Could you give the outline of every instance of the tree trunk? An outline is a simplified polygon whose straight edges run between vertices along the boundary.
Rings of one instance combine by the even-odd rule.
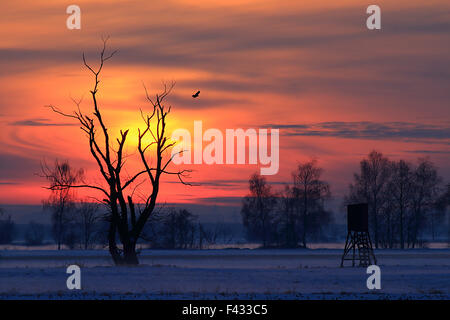
[[[302,239],[303,247],[306,248],[306,241],[307,223],[308,203],[307,186],[305,182],[304,184],[304,199],[303,218],[303,228]]]
[[[400,241],[401,249],[404,249],[404,238],[403,215],[403,206],[401,206],[400,215]]]
[[[121,263],[121,256],[116,244],[115,233],[115,228],[112,223],[111,223],[108,234],[108,239],[109,251],[115,265],[120,265]]]
[[[303,248],[306,248],[306,233],[307,223],[307,219],[306,212],[304,212],[303,215],[303,221],[302,244]]]
[[[137,256],[136,249],[136,245],[134,242],[126,245],[124,245],[123,262],[123,264],[128,265],[138,265],[139,263]]]
[[[377,206],[375,201],[374,206],[373,214],[374,226],[374,236],[375,248],[378,249],[379,239],[378,221],[377,212]]]

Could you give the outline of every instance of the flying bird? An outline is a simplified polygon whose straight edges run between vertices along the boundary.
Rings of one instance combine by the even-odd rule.
[[[197,98],[199,95],[200,91],[197,91],[196,93],[192,95],[193,98]]]

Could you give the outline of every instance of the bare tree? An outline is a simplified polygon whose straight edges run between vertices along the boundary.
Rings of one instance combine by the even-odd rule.
[[[212,226],[199,223],[197,228],[198,232],[197,241],[198,239],[198,248],[201,249],[206,246],[218,244],[229,244],[233,242],[234,236],[232,228],[228,226],[222,222],[218,222]]]
[[[437,170],[433,163],[427,159],[419,159],[417,167],[414,172],[413,177],[412,208],[412,214],[409,223],[409,244],[413,249],[418,243],[421,229],[426,222],[428,217],[427,215],[432,212],[439,196],[439,189],[438,189],[441,179],[438,175]]]
[[[272,193],[271,187],[263,176],[256,173],[250,177],[249,184],[250,194],[244,197],[241,212],[244,227],[246,228],[248,238],[252,239],[253,238],[262,240],[263,247],[266,247],[270,244],[272,235],[275,230],[274,221],[275,223],[275,214],[274,209],[276,205],[276,197],[274,193]]]
[[[15,224],[12,220],[10,215],[4,219],[0,219],[0,244],[8,244],[12,242],[14,238],[15,234]],[[2,217],[4,213],[2,208],[0,208],[0,218]]]
[[[28,246],[32,246],[41,245],[43,242],[45,234],[44,227],[42,224],[37,223],[33,221],[31,221],[28,225],[24,234],[25,242]]]
[[[411,207],[411,197],[413,189],[413,170],[411,165],[403,160],[401,160],[392,164],[392,175],[388,187],[388,195],[392,198],[393,204],[393,208],[398,214],[399,236],[400,234],[400,246],[403,250],[405,246],[405,241],[404,237],[405,233],[405,219],[407,214]]]
[[[80,227],[80,233],[81,243],[84,249],[86,250],[90,248],[95,240],[95,235],[97,231],[96,226],[97,222],[102,218],[98,213],[99,207],[97,203],[87,202],[82,201],[77,204],[77,216],[78,224]]]
[[[175,248],[181,249],[192,248],[194,245],[196,227],[195,220],[198,218],[186,209],[181,209],[177,210],[173,209],[164,215],[162,222],[162,227],[161,234],[162,244],[164,248],[177,249]]]
[[[210,236],[209,239],[209,243],[212,244],[222,243],[223,244],[229,244],[233,242],[235,237],[235,235],[231,226],[227,225],[223,222],[217,222],[212,230],[209,231]]]
[[[448,209],[450,206],[450,183],[447,183],[441,195],[438,200],[437,205],[437,209],[441,211],[442,211],[444,216],[447,215],[447,241],[449,248],[450,246],[450,213]]]
[[[125,163],[123,153],[129,130],[120,131],[120,137],[114,140],[118,143],[114,149],[112,145],[113,138],[111,137],[103,117],[97,97],[100,80],[100,75],[104,65],[116,52],[106,54],[107,37],[103,41],[103,47],[100,53],[99,64],[97,68],[93,67],[87,62],[83,53],[83,63],[93,76],[94,84],[91,91],[92,103],[92,114],[83,112],[80,107],[81,101],[74,101],[78,108],[72,113],[66,113],[54,106],[50,106],[55,113],[77,120],[88,138],[90,153],[95,160],[105,184],[90,184],[84,183],[72,186],[61,184],[61,188],[89,188],[94,189],[102,193],[104,197],[103,203],[107,205],[110,213],[109,222],[108,241],[109,251],[116,265],[129,264],[138,264],[138,259],[136,251],[136,244],[148,219],[152,214],[155,208],[160,187],[160,182],[163,175],[176,175],[181,183],[187,184],[183,179],[187,174],[189,170],[170,171],[168,167],[172,160],[173,156],[165,156],[175,143],[169,141],[166,129],[168,115],[171,107],[166,107],[164,101],[173,88],[174,84],[164,85],[164,91],[151,99],[144,85],[147,100],[150,104],[151,113],[146,116],[142,110],[141,115],[145,125],[144,129],[138,131],[138,152],[141,160],[142,170],[129,177],[122,173]],[[133,193],[127,191],[140,175],[146,175],[149,185],[142,206],[135,206],[133,199]],[[148,152],[153,152],[154,164],[150,164]],[[122,245],[122,250],[117,246],[116,235]],[[150,143],[144,142],[151,139]]]
[[[61,249],[61,245],[72,237],[71,225],[73,218],[71,211],[74,207],[75,196],[71,187],[75,186],[82,178],[83,174],[83,170],[76,170],[66,161],[61,162],[56,159],[53,167],[49,167],[45,162],[41,166],[41,176],[45,177],[50,185],[46,188],[52,191],[49,197],[44,203],[44,209],[49,210],[52,214],[52,230],[53,236],[59,250]]]
[[[326,223],[327,217],[329,214],[324,208],[324,202],[330,195],[330,189],[329,184],[321,179],[323,169],[317,166],[317,160],[312,160],[308,162],[299,164],[297,169],[293,174],[294,185],[292,191],[295,202],[295,206],[300,218],[300,222],[302,227],[301,240],[303,247],[306,247],[307,241],[307,233],[318,229],[318,223]]]
[[[280,235],[280,239],[281,244],[285,247],[298,247],[301,231],[299,224],[300,221],[296,204],[295,194],[294,190],[290,185],[286,185],[280,197],[279,205]]]
[[[354,183],[350,185],[350,193],[346,200],[348,202],[367,202],[369,205],[369,213],[372,224],[372,229],[374,233],[374,237],[375,247],[378,248],[380,241],[380,233],[379,218],[382,213],[387,200],[387,192],[386,192],[391,172],[391,168],[389,160],[381,153],[376,151],[373,151],[369,154],[367,159],[363,159],[360,163],[360,173],[354,173]]]
[[[440,196],[438,198],[435,205],[435,209],[439,212],[441,219],[442,224],[444,224],[446,215],[448,216],[447,219],[447,241],[450,246],[450,212],[448,212],[448,207],[450,207],[450,183],[447,183],[445,187],[443,189]]]

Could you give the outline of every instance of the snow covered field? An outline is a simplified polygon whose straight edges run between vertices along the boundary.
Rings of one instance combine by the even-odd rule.
[[[337,249],[293,250],[250,250],[229,249],[221,250],[143,250],[140,256],[141,265],[134,267],[114,267],[107,251],[96,250],[88,251],[70,251],[38,250],[34,251],[8,250],[0,251],[0,299],[18,298],[87,299],[292,299],[450,299],[450,249],[396,250],[379,250],[375,252],[381,271],[381,290],[368,290],[366,286],[367,275],[365,268],[339,267],[342,250]],[[81,268],[82,291],[71,291],[66,288],[66,266],[77,263]]]

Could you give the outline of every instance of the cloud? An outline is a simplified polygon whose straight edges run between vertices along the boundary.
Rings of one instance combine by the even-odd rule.
[[[210,180],[208,181],[189,181],[189,184],[190,183],[197,186],[220,187],[233,187],[239,185],[243,183],[248,183],[248,180]],[[179,181],[168,181],[164,183],[180,184],[179,183]]]
[[[0,185],[17,185],[21,183],[16,182],[2,181],[0,181]]]
[[[450,151],[448,150],[404,150],[403,152],[407,153],[422,154],[450,154]]]
[[[199,203],[210,204],[216,204],[234,206],[240,206],[242,203],[242,197],[225,196],[219,197],[221,196],[217,197],[210,197],[198,198],[194,199]]]
[[[9,125],[14,126],[29,126],[33,127],[52,126],[76,126],[76,124],[72,123],[59,123],[49,122],[49,119],[41,118],[35,118],[33,119],[21,120],[9,123]]]
[[[225,188],[242,187],[244,184],[247,188],[248,182],[249,184],[249,179],[237,179],[233,180],[214,180],[192,181],[187,181],[190,183],[197,186],[218,187]],[[270,181],[270,184],[275,185],[282,185],[286,184],[286,182],[280,181]],[[179,181],[167,181],[164,183],[179,184]]]
[[[310,124],[270,124],[262,126],[268,128],[279,128],[281,134],[288,136],[305,136],[328,137],[333,137],[353,139],[372,139],[376,140],[393,139],[426,139],[439,140],[443,142],[450,139],[450,126],[442,125],[425,124],[404,122],[377,122],[363,121],[361,122],[322,122]]]
[[[35,178],[35,174],[40,172],[40,161],[24,156],[7,153],[0,153],[0,177],[11,184],[23,179],[28,180]]]
[[[240,100],[227,98],[218,98],[204,97],[200,92],[200,97],[195,99],[189,95],[185,96],[182,96],[178,94],[174,94],[170,95],[167,99],[168,103],[176,106],[177,108],[182,109],[186,108],[189,109],[197,109],[214,108],[221,107],[229,105],[243,104],[248,103],[248,100],[243,100],[245,99]],[[195,88],[193,85],[191,88]]]

